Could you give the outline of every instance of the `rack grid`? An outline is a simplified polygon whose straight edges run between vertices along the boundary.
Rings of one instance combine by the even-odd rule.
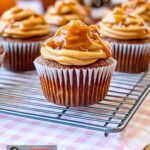
[[[90,106],[80,107],[69,107],[59,106],[51,103],[46,100],[42,93],[38,77],[35,71],[31,72],[27,72],[22,74],[16,73],[12,73],[2,69],[0,75],[0,113],[10,114],[12,115],[30,118],[40,120],[67,125],[69,125],[94,130],[103,131],[106,137],[110,133],[122,131],[126,126],[129,122],[149,92],[150,90],[150,72],[143,73],[139,74],[135,74],[119,73],[115,72],[112,79],[108,94],[104,100],[96,104]]]

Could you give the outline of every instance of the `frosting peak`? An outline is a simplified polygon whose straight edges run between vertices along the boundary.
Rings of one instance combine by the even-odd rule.
[[[60,1],[57,1],[55,6],[55,10],[51,9],[50,8],[50,12],[53,14],[56,14],[61,15],[70,13],[79,14],[78,10],[82,7],[81,6],[76,0],[64,0]],[[83,9],[81,9],[81,15],[86,15],[86,11]]]
[[[110,46],[108,43],[104,43],[99,37],[99,33],[96,26],[93,25],[89,26],[86,25],[82,22],[78,20],[74,20],[64,26],[60,27],[54,36],[46,41],[43,45],[41,51],[41,55],[46,59],[48,59],[53,60],[65,65],[78,65],[76,66],[87,65],[95,62],[99,59],[102,59],[111,57]]]
[[[143,39],[148,37],[149,33],[148,28],[146,27],[142,18],[130,11],[125,11],[121,8],[115,8],[114,10],[110,12],[103,18],[101,22],[98,23],[98,27],[100,28],[100,32],[103,37],[113,38],[115,39],[126,40],[139,39]]]
[[[144,19],[144,21],[145,21],[149,23],[150,23],[150,3],[148,3],[148,0],[131,0],[127,2],[123,4],[122,3],[122,8],[125,10],[135,10],[133,11]]]
[[[20,38],[29,38],[34,37],[41,36],[45,35],[49,33],[49,27],[44,20],[44,18],[43,17],[39,15],[35,12],[29,9],[24,9],[17,7],[13,7],[13,8],[4,13],[1,18],[0,23],[0,34],[5,37]]]
[[[88,14],[88,11],[82,6],[81,6],[77,0],[62,0],[60,1],[56,1],[55,5],[54,6],[50,6],[45,16],[46,21],[50,24],[60,25],[64,25],[69,22],[69,21],[78,19],[83,21],[89,18],[87,18]]]

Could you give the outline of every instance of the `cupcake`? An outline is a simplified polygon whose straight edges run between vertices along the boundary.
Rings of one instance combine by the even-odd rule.
[[[131,0],[127,2],[123,4],[122,3],[122,7],[125,11],[130,10],[128,11],[132,10],[133,11],[142,18],[143,18],[145,22],[149,25],[150,25],[150,3],[146,0]]]
[[[8,70],[15,71],[26,71],[35,69],[33,62],[37,56],[38,57],[40,54],[40,48],[41,42],[46,39],[50,31],[49,30],[49,25],[47,25],[43,17],[39,15],[35,12],[29,9],[24,9],[17,7],[13,7],[2,15],[0,22],[0,41],[3,47],[6,54],[4,60],[4,65]]]
[[[66,24],[70,21],[73,20],[77,20],[77,19],[82,21],[86,23],[87,24],[91,24],[92,22],[89,16],[90,16],[90,9],[81,5],[77,0],[63,0],[59,1],[56,1],[55,5],[54,6],[50,6],[46,13],[45,18],[46,22],[50,25],[50,29],[52,33],[55,33],[59,27]]]
[[[54,36],[50,38],[44,42],[41,48],[41,55],[34,62],[40,79],[43,92],[46,98],[51,102],[59,105],[70,106],[79,106],[90,105],[98,102],[104,99],[107,93],[110,83],[112,75],[116,65],[116,62],[111,56],[110,46],[108,42],[104,42],[100,39],[98,31],[95,25],[88,26],[79,20],[74,20],[69,23],[59,28]]]
[[[100,33],[102,38],[105,40],[110,42],[112,46],[112,49],[113,57],[118,61],[116,70],[118,71],[132,73],[136,73],[143,72],[148,70],[148,67],[150,55],[150,46],[149,41],[150,43],[149,35],[149,31],[147,27],[145,25],[142,18],[138,16],[132,12],[128,11],[123,11],[123,9],[121,8],[115,8],[115,9],[106,15],[102,20],[102,21],[97,24]]]

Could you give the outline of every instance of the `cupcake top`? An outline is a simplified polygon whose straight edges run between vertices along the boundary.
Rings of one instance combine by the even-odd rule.
[[[79,4],[77,0],[63,0],[59,1],[56,1],[55,5],[54,6],[50,6],[45,16],[45,18],[47,22],[47,23],[62,26],[60,25],[64,25],[69,22],[69,21],[78,19],[84,21],[87,17],[89,13],[89,10],[88,10]]]
[[[12,8],[3,14],[0,20],[0,32],[1,36],[5,37],[16,38],[22,38],[20,39],[29,38],[43,36],[49,34],[49,27],[46,23],[43,17],[39,15],[35,12],[33,10],[27,9],[23,9],[18,7],[14,7]]]
[[[114,10],[110,12],[103,18],[101,22],[98,23],[99,30],[100,32],[102,37],[117,39],[122,40],[129,40],[140,39],[144,39],[148,37],[149,37],[149,31],[147,27],[146,27],[142,18],[132,12],[128,11],[125,11],[121,8],[115,8]]]
[[[88,26],[79,20],[73,20],[67,24],[59,28],[54,36],[50,38],[42,44],[41,53],[42,57],[49,60],[53,60],[61,64],[65,65],[69,65],[82,66],[91,64],[95,62],[99,59],[103,59],[111,57],[110,45],[106,42],[105,44],[100,38],[99,33],[96,26],[94,25]]]
[[[149,4],[147,0],[131,0],[126,3],[122,4],[122,8],[126,10],[135,10],[133,11],[144,19],[144,21],[145,21],[149,23],[150,23],[150,2]]]

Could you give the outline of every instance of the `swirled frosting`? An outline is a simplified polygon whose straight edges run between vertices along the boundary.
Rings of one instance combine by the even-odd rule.
[[[82,6],[76,1],[78,0],[60,0],[62,1],[57,1],[54,6],[50,6],[45,16],[45,21],[46,19],[47,23],[61,26],[61,25],[65,25],[67,23],[72,20],[76,20],[78,19],[86,22],[86,20],[89,20],[87,16],[88,16],[89,11]]]
[[[149,4],[147,0],[131,0],[127,2],[123,4],[122,3],[122,8],[126,10],[132,10],[137,14],[143,18],[146,22],[150,23],[150,2]]]
[[[66,65],[70,65],[81,66],[91,64],[95,62],[99,59],[103,59],[111,57],[111,54],[110,47],[109,43],[105,43],[100,39],[98,30],[96,26],[94,25],[88,26],[79,20],[72,20],[74,21],[70,21],[70,23],[59,28],[54,36],[43,43],[41,50],[41,54],[43,58],[50,60],[53,60],[61,64]]]
[[[115,8],[114,10],[110,12],[103,18],[101,22],[98,23],[99,30],[101,34],[102,37],[112,38],[122,40],[142,39],[144,39],[148,37],[149,35],[149,31],[147,27],[146,27],[142,18],[132,12],[128,11],[123,11],[123,9],[121,8]]]
[[[49,27],[46,23],[43,17],[37,14],[33,11],[29,9],[24,9],[17,7],[13,7],[13,8],[4,13],[1,18],[0,23],[0,34],[5,37],[20,38],[27,38],[43,36],[49,33]]]

